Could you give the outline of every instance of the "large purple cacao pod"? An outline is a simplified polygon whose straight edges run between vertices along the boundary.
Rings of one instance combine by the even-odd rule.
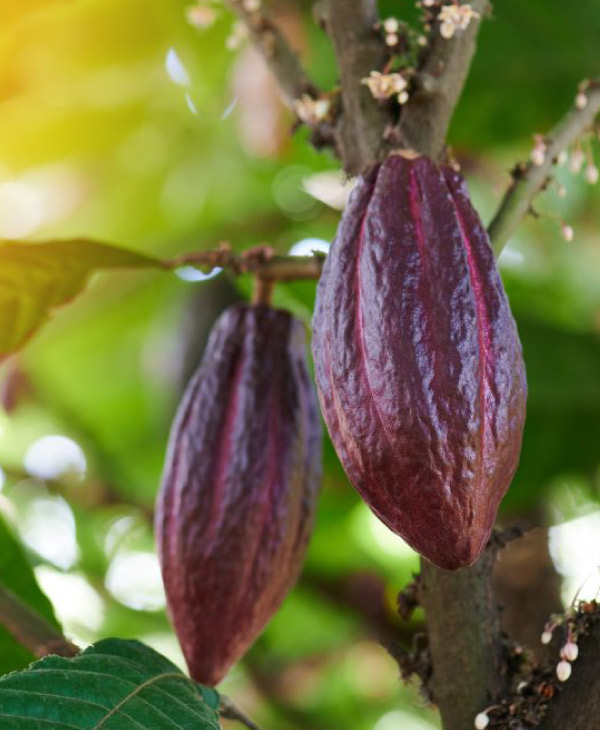
[[[470,201],[463,179],[449,167],[439,168],[425,156],[410,160],[396,154],[370,170],[358,183],[341,223],[319,283],[314,319],[313,350],[320,403],[334,446],[350,480],[379,518],[418,552],[440,567],[454,569],[474,563],[489,538],[498,507],[517,468],[525,416],[526,380],[520,342],[486,232]]]
[[[287,312],[263,306],[236,306],[228,309],[214,326],[200,367],[187,389],[173,425],[156,516],[157,540],[169,611],[192,676],[205,684],[216,684],[247,649],[268,622],[297,578],[311,531],[321,471],[321,429],[316,396],[307,370],[304,327]]]

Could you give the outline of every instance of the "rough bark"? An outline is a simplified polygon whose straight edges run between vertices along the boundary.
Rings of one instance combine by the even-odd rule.
[[[339,64],[343,110],[337,132],[339,149],[346,172],[350,174],[358,174],[380,157],[386,146],[384,139],[386,126],[393,121],[389,112],[376,101],[362,81],[373,70],[381,70],[386,60],[385,47],[381,38],[374,28],[378,18],[375,0],[330,0],[327,12],[327,29],[331,37]]]
[[[403,109],[400,126],[400,136],[405,147],[412,148],[437,160],[441,157],[444,150],[447,131],[455,108],[464,86],[476,47],[476,41],[481,19],[473,19],[466,30],[458,33],[451,39],[443,38],[437,26],[433,28],[429,48],[418,71],[418,89]],[[471,7],[482,16],[488,11],[489,3],[485,0],[472,0]]]
[[[598,672],[599,660],[600,632],[600,624],[597,624],[588,636],[581,638],[579,642],[580,652],[579,657],[573,665],[573,672],[571,677],[565,684],[561,691],[551,702],[548,714],[539,727],[539,730],[593,730],[600,727],[600,672]]]
[[[473,567],[452,573],[441,570],[422,559],[419,599],[426,613],[430,656],[433,669],[429,689],[440,712],[445,730],[472,730],[474,717],[483,708],[501,696],[505,690],[502,668],[502,647],[500,637],[498,608],[492,585],[492,578],[495,550],[489,548]]]

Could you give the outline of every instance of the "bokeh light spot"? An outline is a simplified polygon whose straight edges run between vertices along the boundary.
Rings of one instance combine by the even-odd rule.
[[[168,76],[175,84],[186,87],[191,86],[191,79],[189,73],[174,48],[170,48],[167,53],[165,60],[165,66]]]
[[[43,222],[44,218],[43,201],[40,191],[31,185],[21,182],[5,182],[0,184],[0,238],[15,239],[25,237],[36,231]]]
[[[68,504],[60,497],[48,497],[33,498],[28,506],[23,519],[19,526],[19,532],[25,544],[47,561],[64,570],[68,570],[77,562],[79,555],[79,549],[76,538],[76,528],[74,516]]]
[[[163,609],[166,603],[160,569],[157,557],[154,553],[146,552],[123,552],[116,556],[111,563],[105,579],[105,583],[108,590],[119,602],[135,610],[156,611]]]
[[[206,281],[216,277],[222,272],[222,268],[216,267],[210,272],[206,273],[192,266],[182,266],[175,271],[176,275],[182,280],[188,282],[195,282]]]
[[[85,474],[87,466],[85,455],[80,446],[70,438],[60,435],[47,435],[34,442],[27,451],[24,461],[24,466],[29,474],[38,478],[54,480],[69,476],[81,479]]]
[[[35,570],[36,577],[42,589],[52,602],[57,618],[65,630],[65,634],[79,645],[84,646],[97,638],[97,633],[101,628],[104,618],[104,603],[101,597],[88,582],[84,576],[78,573],[62,573],[48,566],[38,566]]]
[[[557,569],[564,577],[562,593],[565,604],[569,605],[576,595],[580,598],[589,599],[596,598],[600,588],[600,510],[592,513],[550,528],[549,533],[549,546],[551,555]]]
[[[306,256],[310,255],[315,251],[326,253],[328,253],[330,246],[329,242],[325,241],[324,239],[314,238],[307,238],[299,241],[291,247],[289,254],[293,256]]]
[[[422,719],[414,715],[399,710],[395,710],[382,716],[372,730],[436,730],[437,726]]]

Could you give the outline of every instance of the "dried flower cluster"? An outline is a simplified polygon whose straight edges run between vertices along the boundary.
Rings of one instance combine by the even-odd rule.
[[[295,100],[294,105],[294,110],[299,119],[306,124],[310,126],[315,126],[329,117],[331,110],[331,101],[327,98],[314,98],[307,94],[303,94],[300,99]]]
[[[466,30],[469,26],[472,20],[480,17],[478,13],[472,9],[470,4],[459,5],[453,3],[442,6],[439,14],[440,32],[443,38],[448,39],[452,38],[457,32]]]
[[[374,98],[380,101],[388,99],[396,96],[399,103],[404,104],[409,100],[408,81],[402,74],[395,72],[386,74],[376,71],[371,71],[370,76],[361,81],[367,85]]]

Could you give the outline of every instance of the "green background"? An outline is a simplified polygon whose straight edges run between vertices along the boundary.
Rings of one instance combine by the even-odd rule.
[[[85,235],[165,257],[230,241],[237,250],[266,241],[283,252],[306,238],[331,240],[340,214],[305,193],[302,183],[316,173],[339,171],[337,160],[309,148],[305,129],[291,134],[292,119],[279,104],[271,84],[246,46],[233,53],[225,48],[234,18],[216,2],[216,25],[200,32],[186,22],[185,4],[174,0],[5,0],[0,6],[0,229],[36,239]],[[177,645],[165,616],[153,549],[151,518],[170,423],[183,383],[198,359],[210,324],[222,306],[249,291],[249,281],[227,282],[224,277],[194,284],[167,273],[115,272],[99,275],[78,301],[56,313],[49,325],[0,370],[5,411],[0,413],[0,462],[6,478],[0,497],[0,512],[20,542],[69,634],[82,643],[109,636],[140,638],[180,663]],[[402,687],[393,661],[375,640],[372,616],[339,599],[342,585],[372,586],[385,598],[388,620],[395,625],[395,595],[419,564],[411,550],[377,523],[351,489],[327,441],[324,490],[304,576],[246,660],[233,670],[222,688],[267,728],[421,729],[435,726],[436,718],[413,688]],[[502,509],[505,521],[524,514],[554,525],[598,511],[600,427],[600,197],[597,189],[562,168],[558,176],[569,192],[563,200],[552,187],[535,202],[541,218],[525,222],[501,258],[500,267],[524,345],[530,392],[521,466]],[[502,0],[484,25],[468,85],[453,122],[449,140],[461,162],[482,218],[489,220],[509,179],[508,170],[530,153],[533,133],[544,133],[571,103],[580,80],[599,74],[600,5],[599,1],[530,3]],[[282,2],[274,7],[317,81],[330,89],[338,76],[326,36],[312,24],[309,2]],[[86,472],[42,480],[24,465],[28,449],[43,436],[65,435],[84,449]],[[278,285],[274,298],[309,324],[314,296],[313,283]],[[172,48],[192,79],[188,89],[173,83],[164,65]],[[0,666],[7,671],[29,661],[0,635]],[[412,2],[381,2],[382,13],[415,19]],[[600,543],[582,529],[577,547],[598,563]],[[556,216],[574,226],[575,241],[564,242]],[[597,139],[583,143],[587,153],[600,159]]]

